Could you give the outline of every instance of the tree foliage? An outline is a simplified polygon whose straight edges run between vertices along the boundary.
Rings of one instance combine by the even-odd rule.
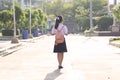
[[[63,3],[62,0],[53,0],[53,1],[51,4],[50,2],[46,3],[47,14],[50,15],[54,14],[55,15],[63,15],[64,18],[71,18],[77,20],[79,27],[82,28],[84,27],[84,29],[88,29],[90,27],[89,22],[91,20],[87,20],[90,18],[90,0],[74,0],[71,2],[67,3]],[[92,4],[93,12],[92,10],[93,17],[99,17],[97,16],[101,17],[100,16],[108,15],[106,14],[107,12],[107,4],[108,0],[92,0],[93,6]],[[83,22],[86,21],[85,23]],[[92,21],[94,22],[94,20]],[[92,23],[94,24],[96,23]],[[89,25],[86,25],[87,24]]]
[[[13,17],[12,12],[7,10],[4,10],[0,12],[0,19],[1,25],[2,23],[4,28],[8,28],[8,25],[9,27],[12,23]]]
[[[25,10],[22,10],[19,4],[16,2],[15,5],[15,13],[16,27],[22,29],[28,29],[30,25],[30,8],[26,8]],[[13,6],[12,4],[9,8],[11,9],[5,9],[0,11],[0,25],[4,28],[8,28],[12,29],[13,27]],[[32,25],[31,23],[32,28],[36,26],[37,25],[38,26],[43,25],[41,26],[46,26],[47,17],[46,14],[41,10],[43,9],[36,9],[32,8],[31,11],[31,17]],[[7,2],[6,3],[8,6]]]
[[[98,18],[97,23],[99,27],[98,26],[99,30],[104,31],[108,30],[111,24],[112,26],[113,22],[113,19],[111,17],[107,16],[103,16],[103,17]]]
[[[112,10],[112,14],[114,18],[115,16],[115,20],[116,18],[119,22],[120,20],[120,4],[118,5],[116,5]]]

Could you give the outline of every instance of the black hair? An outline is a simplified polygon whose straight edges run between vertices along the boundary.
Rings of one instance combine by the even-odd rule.
[[[57,29],[59,25],[59,22],[60,24],[63,20],[62,16],[57,16],[56,19],[55,25],[55,29]]]

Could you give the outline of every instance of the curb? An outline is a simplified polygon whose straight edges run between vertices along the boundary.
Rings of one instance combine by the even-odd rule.
[[[16,44],[11,43],[11,45],[9,45],[6,47],[0,48],[0,56],[3,57],[8,55],[20,49],[21,49],[22,43],[14,43]],[[40,36],[38,37],[33,38],[22,40],[18,41],[20,42],[27,42],[31,41],[42,38],[45,36]],[[7,44],[6,43],[6,45],[7,45]]]
[[[2,57],[12,53],[20,49],[18,47],[22,46],[22,44],[20,43],[18,44],[13,45],[0,49],[0,56],[2,56]]]

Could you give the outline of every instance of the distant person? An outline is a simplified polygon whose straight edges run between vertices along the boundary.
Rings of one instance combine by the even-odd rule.
[[[57,53],[58,65],[59,63],[58,68],[58,69],[62,69],[63,68],[62,63],[64,56],[64,52],[67,52],[67,48],[65,38],[64,36],[64,41],[63,42],[56,45],[56,44],[55,42],[53,52],[56,53]],[[56,19],[55,25],[52,29],[52,32],[50,32],[54,35],[56,35],[56,34],[58,31],[59,30],[63,36],[68,34],[68,32],[67,25],[66,27],[63,23],[63,19],[62,16],[57,16]]]

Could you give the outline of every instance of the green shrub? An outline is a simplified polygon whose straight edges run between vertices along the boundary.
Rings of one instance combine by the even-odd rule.
[[[111,17],[107,16],[103,16],[97,19],[98,30],[100,31],[104,31],[109,30],[109,28],[113,23],[113,19]]]
[[[120,40],[120,38],[110,38],[109,41],[113,41]]]
[[[14,30],[2,30],[2,36],[14,36]],[[16,30],[16,35],[20,35],[20,31],[18,30]]]

